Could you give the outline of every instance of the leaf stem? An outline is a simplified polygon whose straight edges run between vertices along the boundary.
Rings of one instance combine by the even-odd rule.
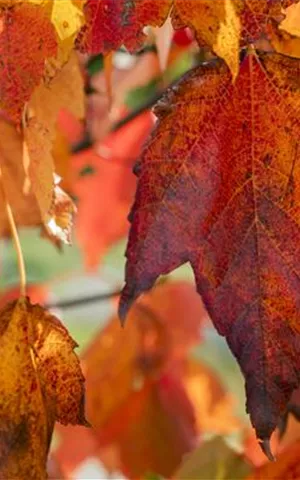
[[[24,259],[20,241],[16,225],[11,207],[8,201],[4,186],[2,171],[0,166],[0,188],[2,195],[5,208],[9,224],[12,237],[17,255],[17,260],[19,272],[20,280],[20,296],[26,296],[26,272]]]

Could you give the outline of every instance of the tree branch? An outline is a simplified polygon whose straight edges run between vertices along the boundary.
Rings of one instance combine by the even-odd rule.
[[[118,289],[113,291],[105,293],[99,294],[78,298],[69,299],[60,301],[47,303],[45,306],[46,309],[53,309],[57,308],[66,309],[98,302],[105,301],[118,296],[121,294],[121,290]]]

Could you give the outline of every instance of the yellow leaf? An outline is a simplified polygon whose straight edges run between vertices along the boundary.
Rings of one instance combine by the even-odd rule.
[[[55,134],[55,129],[58,115],[61,109],[67,110],[78,118],[83,118],[85,114],[85,106],[84,83],[76,54],[74,52],[69,61],[55,77],[47,84],[42,84],[36,88],[31,98],[29,105],[29,110],[30,116],[34,116],[44,125],[49,129],[52,139]]]
[[[240,11],[241,9],[240,0],[220,0],[212,2],[211,0],[201,0],[196,11],[194,7],[194,0],[176,0],[174,10],[172,14],[173,22],[175,28],[181,27],[187,25],[193,29],[200,44],[206,44],[212,47],[215,53],[224,59],[230,68],[235,79],[239,69],[239,56],[241,29]]]
[[[219,31],[214,46],[215,53],[226,61],[232,73],[234,80],[237,76],[239,71],[239,46],[241,27],[241,23],[234,6],[231,0],[225,0],[224,9],[225,7],[225,18],[224,22],[220,23]]]
[[[52,140],[49,133],[49,130],[34,117],[29,120],[24,131],[23,154],[23,161],[25,172],[27,177],[22,191],[27,195],[32,187],[34,193],[41,213],[42,219],[45,219],[51,207],[53,195],[53,185],[54,161],[51,153],[52,147]]]
[[[40,225],[42,222],[40,213],[35,196],[31,191],[28,195],[23,194],[23,189],[26,177],[22,161],[22,139],[16,130],[14,126],[0,119],[0,157],[4,188],[8,200],[11,206],[17,226],[33,226]],[[10,230],[4,205],[2,196],[0,196],[0,237],[10,235]]]
[[[23,132],[24,136],[23,162],[27,178],[25,189],[25,193],[29,192],[31,188],[36,197],[41,213],[41,217],[47,226],[49,222],[53,217],[53,210],[50,214],[50,209],[55,205],[53,176],[54,172],[54,163],[52,155],[52,150],[56,134],[56,125],[59,112],[63,109],[69,110],[72,114],[78,118],[84,117],[84,88],[82,76],[79,67],[77,58],[74,53],[69,61],[48,85],[42,84],[35,90],[29,104],[28,111],[29,118],[25,124]],[[69,211],[75,211],[72,207]]]
[[[59,41],[63,41],[77,34],[85,22],[85,18],[83,12],[86,0],[26,0],[26,2],[23,0],[0,0],[0,7],[9,7],[24,3],[30,3],[42,7],[56,29]]]
[[[75,4],[70,0],[62,2],[61,0],[51,1],[52,5],[52,15],[51,19],[58,33],[59,39],[62,41],[77,34],[79,30],[84,23],[84,19],[83,10],[85,2],[84,0]]]
[[[73,217],[76,211],[76,208],[70,197],[59,187],[60,178],[56,175],[54,175],[54,183],[55,183],[53,199],[52,206],[47,216],[45,224],[46,229],[49,235],[57,239],[66,244],[71,244],[71,235],[73,224]]]
[[[50,181],[51,189],[43,191],[42,186],[45,182],[45,178],[40,179],[32,172],[31,179],[32,183],[35,182],[35,194],[32,187],[28,189],[28,183],[29,177],[25,170],[22,160],[24,146],[24,142],[21,136],[12,125],[0,119],[0,154],[1,168],[5,193],[12,210],[17,226],[40,226],[44,223],[51,235],[62,241],[70,244],[70,238],[72,223],[72,217],[75,210],[75,206],[69,196],[62,191],[58,186],[58,182],[53,179],[53,172]],[[0,237],[6,236],[10,235],[10,229],[2,197],[0,195]],[[41,215],[41,208],[42,202],[48,200],[46,195],[47,191],[51,193],[51,204],[48,213],[44,215],[43,221]],[[38,164],[39,159],[37,157],[36,162],[37,172],[43,166]],[[44,166],[45,172],[49,172],[49,164],[48,167]],[[34,128],[37,126],[31,123],[29,128]],[[37,197],[40,193],[39,205],[37,201]],[[35,142],[38,134],[34,134]],[[42,136],[38,141],[42,144]],[[24,187],[27,187],[27,191],[24,191]]]
[[[37,305],[31,305],[27,299],[23,298],[9,304],[0,311],[0,328],[1,358],[5,367],[0,371],[0,430],[1,434],[0,453],[0,479],[46,479],[46,461],[55,420],[65,423],[86,424],[83,408],[84,404],[84,379],[80,369],[79,362],[73,350],[76,345],[66,330],[56,318]]]
[[[60,49],[59,53],[64,59],[66,61],[71,52],[74,45],[74,41],[80,29],[85,24],[85,19],[83,11],[86,0],[28,0],[24,2],[24,0],[0,0],[0,6],[13,6],[21,3],[25,3],[41,6],[55,28]]]
[[[280,29],[284,30],[288,33],[295,36],[299,36],[300,38],[300,3],[296,3],[298,4],[293,4],[284,11],[285,17],[285,19],[281,22],[280,27]]]
[[[278,28],[274,22],[271,22],[268,27],[268,37],[271,44],[274,49],[279,53],[296,58],[300,58],[300,37],[298,36],[292,35],[284,29]]]
[[[86,0],[26,0],[31,3],[39,5],[43,8],[54,27],[58,38],[58,57],[62,66],[67,61],[73,49],[75,39],[79,31],[85,22],[85,19],[83,11]]]
[[[273,47],[278,52],[282,54],[287,55],[298,58],[300,58],[300,3],[292,5],[285,10],[284,9],[285,18],[278,27],[274,22],[268,26],[268,33],[269,39]]]

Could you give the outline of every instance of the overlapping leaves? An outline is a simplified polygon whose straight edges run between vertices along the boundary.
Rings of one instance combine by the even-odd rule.
[[[87,385],[87,415],[93,426],[93,431],[84,433],[70,429],[60,429],[61,441],[57,456],[69,475],[88,456],[98,456],[106,464],[105,449],[111,448],[114,465],[130,478],[139,478],[151,470],[170,477],[178,466],[184,453],[192,449],[199,435],[206,432],[224,434],[235,430],[239,426],[231,411],[231,400],[212,371],[204,364],[188,357],[189,350],[200,340],[201,326],[206,319],[206,312],[192,285],[184,282],[161,284],[136,304],[130,315],[130,321],[124,331],[120,327],[118,318],[114,317],[102,331],[95,337],[82,358]],[[83,448],[78,447],[82,441],[82,434],[86,440]]]
[[[106,54],[124,45],[131,51],[141,47],[143,38],[143,27],[148,26],[162,26],[169,13],[174,27],[179,28],[188,26],[193,30],[200,45],[207,45],[213,49],[215,53],[225,59],[235,77],[238,71],[239,51],[241,46],[255,42],[265,33],[267,25],[271,22],[278,24],[284,18],[283,9],[297,2],[299,0],[245,0],[176,0],[161,0],[157,2],[150,0],[138,0],[134,1],[122,0],[88,0],[85,9],[87,22],[82,28],[77,39],[77,46],[82,51],[92,53],[102,53]]]
[[[284,412],[291,393],[299,385],[299,275],[298,254],[300,237],[299,228],[299,152],[298,148],[300,96],[299,83],[299,61],[274,54],[257,55],[250,52],[243,61],[236,83],[232,85],[230,73],[221,60],[196,69],[188,75],[167,96],[156,111],[160,121],[135,171],[139,178],[137,194],[131,214],[132,226],[127,251],[126,286],[123,292],[120,310],[124,318],[132,301],[143,291],[151,287],[160,274],[165,274],[189,260],[194,271],[198,289],[220,334],[225,336],[232,351],[237,358],[246,379],[247,407],[259,438],[268,439]]]
[[[299,222],[299,115],[300,105],[298,60],[271,54],[248,53],[239,67],[240,47],[264,40],[267,49],[274,48],[287,55],[299,57],[299,33],[287,18],[279,30],[285,8],[297,5],[297,0],[134,0],[0,0],[0,149],[3,190],[11,206],[17,225],[46,225],[50,233],[68,242],[74,205],[57,184],[53,166],[52,151],[58,114],[66,106],[78,117],[83,117],[83,84],[77,61],[71,54],[74,44],[81,52],[108,54],[124,45],[131,51],[139,49],[145,40],[144,26],[161,26],[170,14],[174,28],[188,27],[192,29],[199,44],[210,48],[227,63],[217,60],[210,65],[196,69],[171,91],[157,109],[159,124],[136,169],[140,184],[131,216],[132,226],[127,253],[126,285],[121,302],[121,315],[125,315],[133,300],[142,292],[152,286],[158,277],[189,261],[193,268],[198,288],[219,332],[225,336],[246,377],[247,407],[259,438],[266,441],[284,414],[292,392],[299,384]],[[28,476],[42,477],[54,417],[65,418],[56,411],[65,392],[59,391],[59,401],[55,398],[53,374],[57,367],[51,363],[51,373],[38,370],[44,354],[43,330],[62,329],[52,318],[32,334],[31,321],[24,321],[24,311],[31,320],[32,307],[23,300],[14,305],[10,321],[4,321],[3,340],[8,363],[12,357],[12,345],[16,346],[15,369],[9,381],[3,372],[3,398],[9,398],[17,383],[16,372],[21,378],[21,409],[13,415],[14,428],[11,433],[5,423],[11,412],[5,402],[1,420],[1,458],[6,458],[5,475],[17,475],[21,464]],[[132,390],[132,364],[138,365],[144,384],[137,393],[126,390],[120,406],[113,405],[120,415],[132,412],[132,402],[140,413],[150,411],[155,421],[166,420],[167,438],[172,437],[176,457],[170,459],[166,474],[173,468],[179,456],[190,448],[198,417],[188,404],[189,378],[199,378],[199,372],[192,363],[180,365],[182,377],[172,376],[166,368],[170,359],[164,357],[169,348],[159,326],[142,338],[148,349],[158,337],[167,351],[136,359],[124,353]],[[139,474],[145,465],[132,466],[130,446],[143,430],[149,431],[151,447],[159,442],[152,430],[151,416],[141,415],[136,423],[120,430],[115,421],[103,415],[104,420],[96,418],[99,428],[105,426],[107,435],[117,432],[120,452],[126,460],[128,471]],[[174,421],[179,410],[190,434],[186,439]],[[166,383],[179,402],[166,412],[165,404],[170,401],[164,390]],[[8,235],[8,222],[0,203],[0,235]],[[135,346],[140,319],[127,337]],[[95,264],[101,248],[98,244],[89,263]],[[22,451],[10,456],[11,445],[20,445]],[[122,224],[114,238],[126,230],[122,209]],[[51,345],[56,356],[54,363],[61,360],[61,352]],[[33,395],[32,405],[28,405],[28,382]],[[46,404],[50,417],[43,406],[42,397],[54,400]],[[64,331],[63,352],[66,343],[73,348]],[[139,447],[149,450],[148,437]],[[41,415],[32,426],[29,416]],[[75,412],[80,403],[82,391],[80,382],[80,399],[76,398]],[[8,325],[14,330],[8,342],[5,337],[10,331]],[[28,436],[26,459],[22,450]],[[43,385],[39,383],[44,373],[47,378]],[[37,451],[43,463],[37,464]],[[122,181],[118,173],[114,181]],[[149,466],[157,464],[152,458]]]

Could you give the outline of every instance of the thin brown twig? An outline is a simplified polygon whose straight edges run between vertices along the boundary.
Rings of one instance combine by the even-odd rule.
[[[49,303],[45,305],[45,309],[52,309],[57,308],[66,309],[83,305],[88,305],[86,304],[93,303],[108,300],[115,297],[119,296],[121,292],[119,289],[113,291],[89,296],[58,301]]]

